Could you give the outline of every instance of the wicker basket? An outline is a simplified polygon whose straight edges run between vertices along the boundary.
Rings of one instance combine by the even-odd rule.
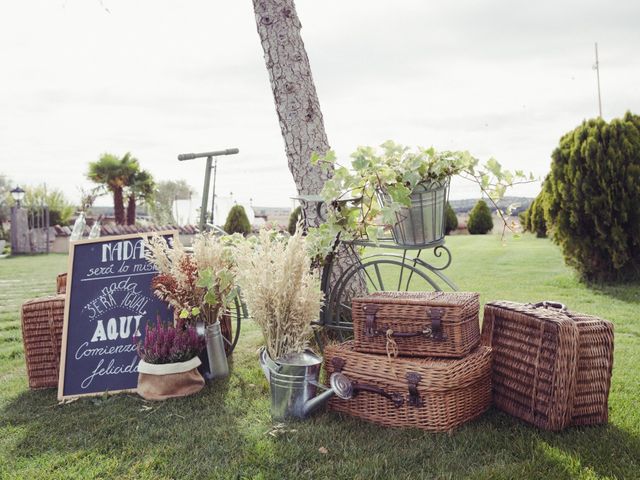
[[[355,396],[349,400],[333,397],[328,404],[330,409],[386,426],[399,427],[414,427],[435,432],[449,431],[481,415],[491,404],[491,348],[481,346],[463,359],[409,358],[390,358],[386,356],[355,352],[353,340],[339,345],[332,345],[325,348],[325,367],[328,374],[340,371],[354,383]]]
[[[608,402],[613,360],[613,326],[610,322],[591,316],[568,311],[562,305],[551,302],[542,302],[536,305],[507,302],[494,302],[485,306],[482,342],[493,347],[494,361],[492,381],[494,402],[497,407],[542,429],[557,431],[571,425],[585,425],[606,423],[608,418]]]
[[[60,294],[64,294],[66,292],[67,274],[68,273],[62,273],[57,275],[56,284],[56,293]]]
[[[57,387],[64,315],[65,295],[57,295],[48,297],[30,300],[23,304],[21,317],[22,331],[29,385],[32,389]]]
[[[479,294],[460,292],[447,293],[441,292],[380,292],[364,297],[355,298],[352,303],[355,349],[361,352],[387,354],[390,348],[396,348],[399,356],[445,357],[462,358],[478,346],[480,335],[478,316],[479,310]]]

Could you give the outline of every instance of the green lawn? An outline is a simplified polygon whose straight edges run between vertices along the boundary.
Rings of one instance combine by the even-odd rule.
[[[483,302],[500,298],[520,301],[559,300],[573,309],[609,318],[616,326],[615,363],[610,402],[610,425],[597,427],[573,428],[558,434],[539,431],[493,409],[480,419],[459,429],[452,435],[427,433],[417,430],[387,429],[331,413],[322,413],[307,422],[293,423],[275,432],[270,418],[268,386],[257,364],[255,352],[260,343],[260,334],[251,323],[246,324],[229,379],[209,386],[193,397],[151,404],[132,394],[83,400],[59,407],[55,391],[28,391],[20,333],[19,306],[26,299],[55,291],[55,275],[66,268],[66,256],[57,255],[0,259],[0,478],[142,478],[157,479],[180,478],[366,478],[466,478],[485,479],[640,478],[640,284],[593,289],[580,284],[564,265],[560,251],[548,241],[527,236],[503,246],[497,237],[459,236],[446,240],[454,259],[448,273],[461,289],[481,292]]]

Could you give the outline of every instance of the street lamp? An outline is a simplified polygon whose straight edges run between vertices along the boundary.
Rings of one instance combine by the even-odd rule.
[[[25,195],[25,191],[21,188],[18,185],[17,187],[10,191],[10,193],[12,197],[16,203],[16,205],[19,209],[20,203],[23,199]]]
[[[198,158],[207,158],[205,170],[205,174],[199,227],[201,232],[204,231],[206,223],[206,216],[207,202],[209,194],[209,189],[211,170],[214,169],[213,195],[211,209],[211,222],[213,225],[213,221],[215,202],[215,189],[217,169],[217,157],[224,155],[233,155],[239,153],[239,149],[234,148],[223,150],[210,152],[182,154],[178,155],[178,160],[181,161],[190,160]],[[213,164],[213,157],[215,157],[215,164]]]

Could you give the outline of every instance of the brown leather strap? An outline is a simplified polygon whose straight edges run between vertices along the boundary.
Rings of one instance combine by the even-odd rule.
[[[419,407],[424,406],[424,402],[420,395],[417,387],[422,377],[416,372],[409,372],[405,375],[408,382],[408,387],[409,393],[408,402],[410,406]]]
[[[534,308],[541,308],[539,307],[547,308],[551,308],[558,309],[563,312],[567,310],[567,306],[559,302],[551,301],[543,301],[530,305]]]
[[[334,372],[342,372],[343,369],[346,363],[346,362],[343,358],[339,357],[334,357],[331,362],[334,370]]]
[[[404,338],[420,336],[426,336],[438,341],[447,340],[443,334],[442,323],[442,318],[445,312],[443,308],[436,307],[430,308],[428,307],[426,311],[427,316],[431,321],[431,326],[415,332],[399,332],[393,331],[392,337]],[[365,314],[365,321],[364,332],[366,337],[381,336],[387,336],[390,329],[394,329],[389,325],[382,325],[382,328],[377,328],[376,315],[380,307],[374,304],[369,304],[362,307]]]
[[[353,382],[353,386],[354,396],[360,391],[365,391],[377,394],[389,399],[393,402],[395,407],[398,408],[402,406],[404,402],[403,396],[399,393],[395,392],[387,393],[381,388],[374,385]]]
[[[379,306],[374,304],[367,304],[362,307],[365,314],[365,335],[369,337],[376,335],[376,314],[379,309]]]
[[[432,308],[428,311],[431,321],[432,338],[435,340],[442,340],[444,339],[442,331],[442,318],[444,314],[444,309],[440,308]]]

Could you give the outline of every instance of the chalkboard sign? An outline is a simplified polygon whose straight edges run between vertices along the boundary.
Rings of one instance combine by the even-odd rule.
[[[138,234],[108,237],[75,242],[70,245],[70,251],[58,392],[58,399],[135,390],[137,385],[139,359],[136,349],[136,344],[149,321],[155,321],[158,314],[164,320],[173,318],[173,313],[166,303],[156,298],[151,290],[151,282],[157,272],[154,266],[145,259],[143,239],[152,234]],[[158,233],[168,240],[178,235],[174,230]]]

